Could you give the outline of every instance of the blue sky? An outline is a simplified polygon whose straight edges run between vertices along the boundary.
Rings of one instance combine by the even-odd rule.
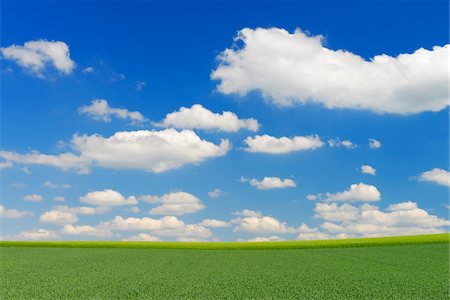
[[[186,2],[3,2],[2,6],[1,31],[1,146],[0,151],[1,181],[1,235],[3,239],[241,240],[336,238],[448,231],[448,69],[448,2],[358,2]],[[70,163],[59,155],[65,153],[79,163]],[[370,147],[369,138],[380,142],[380,147]],[[185,106],[185,117],[178,111]]]

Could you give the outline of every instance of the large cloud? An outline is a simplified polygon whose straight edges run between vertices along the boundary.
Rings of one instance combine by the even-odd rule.
[[[90,105],[86,105],[79,108],[79,114],[85,114],[95,120],[106,122],[110,122],[112,117],[116,117],[120,119],[129,119],[132,124],[140,124],[144,122],[145,118],[140,112],[136,111],[128,111],[127,109],[110,107],[106,99],[93,99]]]
[[[393,57],[383,54],[374,57],[368,61],[357,55],[345,50],[332,50],[323,46],[323,36],[311,36],[299,29],[293,33],[277,28],[259,28],[255,29],[243,28],[237,35],[235,42],[242,42],[243,47],[227,49],[219,56],[220,64],[211,74],[211,79],[220,80],[218,90],[223,93],[244,95],[255,90],[261,92],[265,99],[277,105],[284,106],[309,102],[318,103],[330,108],[366,109],[379,113],[383,112],[401,114],[411,114],[426,111],[439,111],[448,106],[448,56],[449,46],[436,46],[431,50],[421,48],[410,54],[403,54]]]
[[[353,184],[346,190],[342,192],[332,193],[326,193],[326,199],[324,200],[331,201],[339,201],[354,202],[358,201],[363,202],[379,201],[381,198],[381,194],[375,186],[362,183]]]
[[[228,132],[236,132],[242,129],[247,129],[253,131],[257,131],[259,127],[258,121],[252,118],[248,119],[239,119],[237,115],[234,113],[227,111],[222,112],[222,114],[212,112],[199,104],[195,104],[191,108],[181,107],[178,111],[167,114],[165,118],[159,123],[155,125],[165,127],[171,127],[185,129],[197,129],[214,130]]]
[[[8,47],[0,48],[0,50],[4,58],[15,61],[24,68],[29,70],[39,77],[44,77],[43,73],[48,65],[52,65],[57,71],[65,74],[69,74],[73,71],[75,64],[70,57],[69,48],[66,43],[59,41],[49,41],[40,39],[42,40],[30,41],[26,42],[23,46],[13,45]]]
[[[239,232],[245,232],[255,234],[263,234],[286,233],[292,233],[296,232],[296,229],[287,225],[286,223],[280,221],[273,217],[269,216],[263,216],[260,212],[256,212],[248,210],[244,210],[241,212],[234,212],[234,214],[240,216],[244,216],[232,220],[232,224],[233,223],[238,225],[232,231]]]
[[[80,154],[66,153],[55,155],[49,155],[32,152],[28,154],[19,154],[15,152],[0,151],[0,157],[8,161],[23,164],[34,164],[54,166],[65,170],[74,169],[81,173],[89,173],[89,167],[93,164],[112,169],[141,169],[158,173],[178,168],[186,164],[197,164],[207,159],[225,155],[231,147],[229,140],[222,140],[220,145],[201,139],[196,133],[190,130],[177,131],[173,128],[160,131],[152,131],[146,130],[117,132],[113,135],[107,138],[96,134],[92,135],[74,135],[71,146]]]
[[[52,210],[50,211],[44,212],[40,217],[40,222],[46,223],[59,224],[69,224],[78,222],[78,219],[76,214],[72,212],[67,212],[56,210]]]
[[[20,218],[33,215],[33,213],[29,211],[22,211],[15,209],[8,209],[2,205],[0,205],[0,217],[5,218]]]
[[[429,171],[424,172],[420,175],[419,180],[424,181],[437,183],[437,184],[449,187],[450,185],[450,174],[447,170],[436,168],[433,169]]]
[[[321,147],[325,144],[321,140],[317,135],[302,136],[286,137],[274,137],[266,134],[264,135],[259,135],[252,137],[248,137],[243,141],[248,147],[244,149],[248,152],[255,152],[275,154],[282,154],[304,150],[313,150]]]
[[[114,206],[129,205],[133,205],[137,204],[137,199],[133,196],[126,198],[123,195],[116,191],[111,189],[104,189],[106,190],[90,192],[84,196],[80,197],[80,202],[86,203],[91,205],[102,206]]]
[[[194,213],[201,210],[205,208],[202,202],[196,196],[186,192],[174,192],[158,196],[147,195],[139,197],[139,200],[160,204],[160,205],[150,210],[148,214],[159,215],[181,215],[185,214]]]

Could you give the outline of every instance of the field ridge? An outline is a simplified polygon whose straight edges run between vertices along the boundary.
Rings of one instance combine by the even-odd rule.
[[[133,248],[156,249],[181,249],[204,250],[257,250],[280,249],[299,249],[332,248],[365,247],[384,246],[407,245],[446,243],[450,243],[450,233],[444,233],[442,234],[433,234],[406,236],[383,237],[369,238],[360,238],[329,240],[288,241],[270,242],[147,242],[125,241],[0,241],[0,247],[43,247],[66,248]]]

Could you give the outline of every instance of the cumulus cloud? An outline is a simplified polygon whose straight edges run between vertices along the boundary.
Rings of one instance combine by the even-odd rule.
[[[37,194],[28,194],[30,195],[25,195],[23,198],[23,200],[27,201],[36,202],[40,202],[44,199],[43,198],[41,195]]]
[[[346,190],[342,192],[332,193],[326,193],[326,201],[339,201],[354,202],[358,201],[363,202],[379,201],[381,198],[381,194],[375,186],[362,183],[353,184]]]
[[[5,240],[50,240],[58,239],[61,237],[58,233],[44,229],[32,229],[34,230],[23,231],[16,235],[11,236],[7,236],[6,235]]]
[[[237,115],[234,113],[227,111],[222,112],[222,114],[212,112],[199,104],[195,104],[190,108],[182,107],[177,111],[167,114],[165,118],[160,123],[156,124],[157,126],[178,128],[183,129],[197,129],[214,130],[228,132],[236,132],[242,129],[247,129],[252,131],[256,131],[260,128],[257,120],[252,118],[248,119],[239,119]]]
[[[45,181],[43,184],[43,186],[48,188],[57,189],[55,188],[67,189],[71,188],[71,185],[69,184],[57,184],[50,181]]]
[[[90,105],[83,106],[79,108],[79,113],[84,114],[88,116],[97,121],[110,122],[113,116],[114,117],[125,120],[127,119],[131,121],[132,124],[142,124],[146,119],[140,112],[136,111],[128,111],[127,109],[119,108],[113,108],[109,106],[107,100],[103,99],[93,99]]]
[[[302,240],[321,240],[330,239],[331,237],[328,233],[320,232],[319,228],[315,227],[309,227],[304,223],[302,223],[298,230],[299,232],[297,239]]]
[[[409,201],[399,203],[391,204],[384,212],[374,205],[364,204],[358,207],[346,203],[340,206],[335,203],[317,203],[315,208],[316,218],[326,221],[320,225],[324,232],[316,231],[327,235],[333,238],[364,237],[379,236],[412,235],[416,234],[437,233],[446,231],[445,227],[450,225],[450,221],[435,216],[418,207],[417,203]]]
[[[286,137],[282,137],[278,138],[266,134],[264,135],[259,135],[252,137],[248,137],[243,141],[248,147],[244,149],[248,152],[255,152],[275,154],[281,154],[305,150],[313,150],[319,148],[321,148],[324,144],[317,135],[302,136]]]
[[[90,166],[94,164],[102,167],[116,169],[142,169],[157,173],[179,168],[186,164],[197,164],[207,159],[225,155],[231,147],[229,140],[222,140],[219,145],[203,140],[194,132],[190,130],[177,131],[173,128],[160,131],[150,131],[146,130],[117,132],[108,138],[96,134],[92,135],[74,135],[71,147],[81,154],[66,153],[55,155],[47,155],[34,152],[27,154],[19,154],[15,152],[0,151],[0,157],[13,162],[24,164],[36,164],[53,166],[66,170],[73,169],[83,174],[89,173]]]
[[[353,149],[357,147],[356,145],[349,140],[341,140],[338,138],[334,139],[332,139],[328,140],[328,145],[331,147],[343,147],[349,149]]]
[[[437,183],[437,184],[449,187],[450,185],[450,174],[447,170],[436,168],[433,169],[429,171],[422,172],[419,178],[420,181],[424,181]]]
[[[116,191],[111,189],[104,189],[106,190],[90,192],[80,198],[80,202],[85,203],[92,205],[99,206],[114,206],[129,205],[133,205],[137,204],[137,199],[133,196],[126,198],[123,195]]]
[[[28,216],[33,216],[33,213],[29,211],[22,211],[15,209],[8,209],[2,205],[0,205],[0,217],[5,218],[20,218]]]
[[[44,212],[40,217],[39,221],[44,223],[61,224],[67,224],[74,223],[78,222],[78,218],[76,214],[72,212],[67,211],[67,212],[56,210],[52,210],[50,211]]]
[[[221,190],[217,188],[213,190],[208,192],[208,196],[212,198],[217,198],[223,195],[223,191],[221,191]]]
[[[244,232],[256,234],[292,233],[296,232],[296,229],[287,225],[287,224],[276,219],[270,216],[263,216],[260,212],[256,212],[249,210],[242,210],[244,211],[234,213],[235,215],[242,216],[233,220],[231,222],[238,225],[232,230],[235,232]]]
[[[281,179],[277,177],[265,177],[261,180],[260,181],[256,179],[247,179],[243,177],[241,177],[240,181],[243,182],[249,182],[249,184],[261,190],[273,189],[277,189],[290,188],[296,187],[296,183],[291,179],[285,178],[287,179]]]
[[[174,192],[158,196],[146,195],[139,197],[139,200],[157,204],[161,204],[160,205],[150,210],[148,214],[159,215],[181,215],[185,214],[194,213],[201,210],[205,208],[202,202],[196,196],[186,192]]]
[[[371,138],[369,140],[369,145],[370,149],[376,150],[375,149],[381,148],[382,144],[381,142],[375,139]]]
[[[65,225],[62,231],[64,234],[71,235],[89,236],[100,237],[109,237],[113,236],[113,234],[110,230],[97,228],[89,225],[74,226],[70,224],[66,224],[68,225]]]
[[[309,193],[306,197],[307,200],[312,201],[316,200],[320,197],[318,195],[310,194]]]
[[[440,111],[448,106],[448,93],[447,89],[448,75],[447,69],[449,45],[435,46],[430,50],[421,48],[412,53],[401,54],[396,57],[381,54],[367,60],[356,54],[345,50],[334,50],[324,47],[322,36],[312,36],[299,29],[292,33],[280,28],[241,29],[235,39],[235,43],[243,43],[242,47],[234,47],[223,51],[219,57],[220,65],[211,73],[211,78],[220,82],[217,88],[221,93],[245,95],[252,91],[259,91],[267,101],[280,106],[286,106],[311,102],[320,104],[330,109],[337,108],[363,109],[381,113],[412,114],[427,111]]]
[[[52,209],[63,212],[79,214],[84,215],[90,215],[103,214],[110,211],[111,207],[107,206],[89,207],[78,207],[60,206],[56,206]]]
[[[22,67],[30,71],[39,77],[44,78],[44,72],[50,65],[56,69],[59,73],[69,74],[73,71],[75,64],[70,57],[69,47],[66,43],[59,41],[49,41],[42,39],[38,40],[25,42],[23,46],[16,45],[0,48],[0,50],[4,58],[10,60],[14,61]]]
[[[361,173],[368,174],[375,176],[376,174],[376,169],[373,167],[369,165],[362,165],[360,169]]]
[[[211,231],[203,226],[196,224],[186,224],[181,220],[174,216],[166,216],[159,219],[155,219],[147,217],[141,218],[124,218],[120,216],[116,216],[113,220],[101,223],[98,227],[112,230],[133,231],[150,231],[153,235],[160,236],[183,237],[204,238],[208,238],[212,236]]]
[[[250,239],[247,240],[247,242],[267,242],[282,241],[283,239],[277,236],[272,236],[270,237],[257,237]]]
[[[211,227],[215,228],[220,227],[227,227],[231,226],[230,223],[221,220],[211,219],[206,219],[199,223],[198,224],[198,225],[206,227]]]
[[[135,236],[132,236],[128,238],[123,239],[123,241],[143,241],[158,242],[162,240],[158,237],[154,236],[144,233],[141,233]]]

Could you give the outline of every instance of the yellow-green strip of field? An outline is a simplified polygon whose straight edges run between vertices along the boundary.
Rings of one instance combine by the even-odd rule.
[[[141,242],[119,241],[0,241],[0,247],[45,247],[68,248],[138,248],[161,249],[184,249],[207,250],[256,250],[279,249],[300,249],[323,248],[373,247],[378,246],[409,245],[444,243],[450,243],[450,233],[444,233],[442,234],[434,234],[407,236],[365,238],[326,240],[300,241],[256,242]]]

